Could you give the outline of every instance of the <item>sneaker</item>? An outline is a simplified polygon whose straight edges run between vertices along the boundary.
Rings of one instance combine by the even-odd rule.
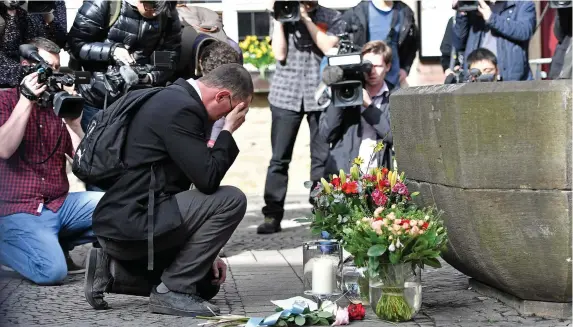
[[[197,295],[181,293],[170,291],[166,293],[159,293],[154,286],[149,299],[149,311],[153,313],[165,314],[170,315],[191,317],[200,316],[212,317],[220,313],[220,309],[216,306],[206,301]]]
[[[109,288],[111,284],[111,275],[109,269],[110,258],[102,249],[92,248],[88,253],[86,261],[86,268],[84,286],[84,293],[87,301],[94,309],[98,310],[109,309],[108,303],[104,299],[103,292],[109,292]]]
[[[85,268],[78,265],[73,261],[68,251],[64,253],[65,257],[67,266],[68,274],[81,274],[85,272]]]
[[[279,219],[272,218],[266,217],[264,223],[258,226],[257,230],[257,234],[271,234],[279,232],[282,230]]]

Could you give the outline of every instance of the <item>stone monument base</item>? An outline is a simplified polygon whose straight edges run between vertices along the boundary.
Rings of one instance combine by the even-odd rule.
[[[469,283],[470,287],[477,292],[486,296],[494,298],[515,309],[522,315],[533,315],[541,317],[564,319],[570,319],[572,315],[572,303],[549,302],[525,300],[520,299],[512,295],[480,282],[473,278],[469,278]]]

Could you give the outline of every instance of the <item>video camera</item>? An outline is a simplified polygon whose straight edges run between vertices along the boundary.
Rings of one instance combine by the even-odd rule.
[[[20,54],[23,58],[36,63],[29,66],[23,66],[24,75],[28,75],[37,71],[38,75],[38,84],[44,84],[48,87],[38,98],[38,104],[43,107],[53,106],[56,115],[63,118],[77,118],[81,115],[84,104],[84,100],[81,96],[71,95],[62,89],[61,86],[72,86],[78,84],[90,84],[90,72],[75,72],[72,74],[66,74],[55,72],[43,59],[38,53],[38,48],[30,44],[24,44],[19,47]]]
[[[362,56],[359,50],[347,36],[342,36],[337,56],[328,56],[328,65],[324,70],[322,76],[324,83],[331,88],[333,105],[336,107],[344,107],[362,105],[363,101],[363,85],[365,84],[364,73],[369,73],[372,69],[372,63],[362,60]]]
[[[446,77],[444,84],[452,84],[474,82],[491,82],[495,81],[496,77],[494,74],[482,74],[480,70],[475,68],[469,70],[469,72],[460,69],[451,74]]]
[[[10,9],[16,9],[18,6],[25,10],[29,13],[34,14],[38,14],[49,13],[55,9],[55,1],[24,1],[4,0],[3,2],[6,7]]]
[[[300,1],[280,1],[278,0],[274,2],[273,9],[273,15],[276,20],[282,22],[295,22],[300,20]]]
[[[151,57],[151,64],[118,65],[114,66],[109,66],[107,71],[105,74],[105,87],[112,97],[116,97],[127,92],[127,91],[132,90],[151,87],[151,81],[145,81],[146,77],[154,71],[176,70],[176,52],[170,51],[154,51]]]

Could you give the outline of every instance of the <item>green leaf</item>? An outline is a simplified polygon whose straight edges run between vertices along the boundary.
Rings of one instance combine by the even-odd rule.
[[[420,192],[414,192],[410,195],[413,197],[414,197],[420,194]]]
[[[307,307],[305,307],[303,311],[303,314],[307,314],[311,313],[311,310]]]
[[[288,325],[288,323],[281,319],[279,319],[276,324],[276,326],[281,327],[287,327]]]
[[[429,266],[436,268],[441,268],[441,264],[437,259],[433,258],[425,258],[423,261],[423,263]]]
[[[397,264],[398,263],[400,259],[400,255],[395,252],[391,252],[389,256],[390,263],[395,264]]]
[[[295,324],[299,326],[301,326],[305,325],[306,321],[305,317],[300,315],[296,316],[295,320]]]
[[[331,318],[333,316],[331,312],[324,311],[320,311],[319,313],[318,311],[318,317],[323,318]]]
[[[295,318],[294,316],[289,316],[287,320],[289,322],[294,322]]]
[[[319,320],[319,324],[321,325],[325,325],[326,326],[330,325],[330,321],[329,323],[328,319],[324,318],[320,318]]]
[[[367,255],[371,257],[378,257],[384,254],[387,249],[386,245],[378,244],[369,248]]]
[[[278,308],[275,308],[275,312],[279,312],[284,311],[284,309],[280,307],[276,307]]]

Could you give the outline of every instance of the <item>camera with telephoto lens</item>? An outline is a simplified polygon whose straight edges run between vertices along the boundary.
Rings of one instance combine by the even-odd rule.
[[[345,107],[363,105],[363,87],[365,83],[364,73],[369,74],[372,68],[372,63],[363,61],[359,48],[357,48],[348,35],[343,35],[340,39],[338,54],[327,58],[328,64],[323,73],[323,81],[331,87],[331,97],[334,107]]]
[[[4,0],[3,3],[8,9],[15,9],[19,7],[25,10],[29,13],[34,14],[40,14],[52,12],[55,8],[55,0],[49,1],[24,1]]]
[[[452,84],[474,82],[492,82],[496,80],[496,75],[492,74],[482,74],[480,70],[476,68],[474,68],[467,71],[461,69],[457,70],[453,73],[447,76],[444,84]]]
[[[34,63],[28,66],[23,66],[23,72],[25,76],[35,72],[38,73],[38,84],[43,84],[47,87],[45,91],[38,96],[37,102],[40,107],[48,107],[52,106],[57,116],[64,118],[77,118],[81,115],[84,104],[84,99],[79,96],[70,94],[62,89],[61,86],[73,86],[79,84],[89,84],[91,75],[89,72],[75,72],[72,74],[67,74],[56,72],[47,64],[39,54],[36,46],[28,44],[24,44],[19,47],[20,55],[25,59]]]
[[[150,59],[151,64],[144,64],[122,65],[109,66],[104,79],[106,89],[113,98],[117,97],[131,90],[133,90],[152,87],[152,80],[145,78],[154,71],[174,71],[176,68],[176,52],[170,51],[154,51]]]
[[[295,22],[300,20],[300,1],[278,1],[278,0],[274,2],[273,9],[273,15],[276,20],[280,22]]]

